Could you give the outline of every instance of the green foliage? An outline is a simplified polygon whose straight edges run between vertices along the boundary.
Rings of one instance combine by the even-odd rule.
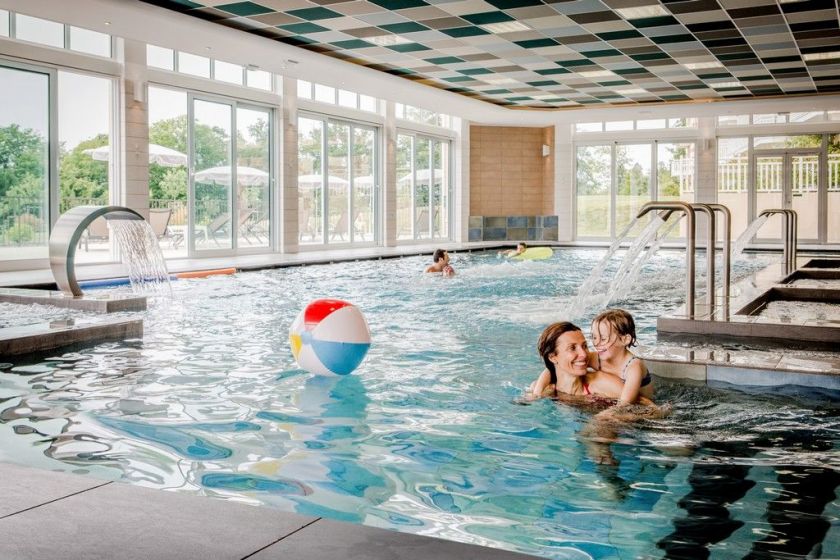
[[[99,134],[93,138],[80,142],[73,150],[68,152],[62,146],[60,152],[59,180],[60,186],[60,195],[62,199],[74,198],[79,199],[99,199],[104,202],[108,200],[108,163],[94,160],[91,155],[84,153],[86,150],[108,145],[109,141],[109,134]]]
[[[38,133],[30,129],[22,129],[16,124],[12,124],[6,127],[0,127],[0,197],[6,196],[9,189],[21,182],[27,176],[43,177],[45,173],[45,166],[47,150],[47,142]]]
[[[37,231],[30,223],[16,223],[6,230],[5,235],[7,241],[15,244],[22,245],[32,242],[36,237]]]

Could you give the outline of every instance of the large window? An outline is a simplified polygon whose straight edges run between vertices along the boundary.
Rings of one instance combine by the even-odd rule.
[[[76,206],[103,206],[113,203],[115,198],[111,196],[115,165],[113,159],[114,148],[111,139],[114,80],[109,78],[58,71],[59,193],[59,211],[63,213]],[[77,262],[101,262],[112,260],[110,231],[104,218],[100,218],[93,223],[83,235],[81,246],[76,255]]]
[[[840,243],[840,134],[831,134],[828,140],[827,167],[827,243]]]
[[[298,176],[299,200],[299,240],[301,244],[371,244],[375,242],[377,165],[376,128],[356,123],[317,116],[301,116],[298,120],[299,171]]]
[[[613,170],[612,161],[612,145],[598,145],[596,146],[581,146],[577,148],[577,163],[576,167],[577,191],[577,238],[596,237],[611,237],[611,190]]]
[[[271,129],[272,115],[270,109],[249,105],[235,100],[198,98],[186,92],[156,87],[149,87],[149,156],[150,220],[166,257],[177,257],[212,252],[248,251],[270,247]]]
[[[450,238],[450,200],[451,196],[450,141],[442,139],[406,132],[398,134],[397,143],[397,209],[396,224],[398,240],[446,239]]]
[[[49,205],[50,78],[48,73],[9,67],[0,67],[0,130],[0,260],[46,258],[50,218]]]
[[[632,223],[641,207],[651,200],[675,200],[693,202],[695,194],[696,147],[694,142],[647,142],[643,143],[618,143],[578,146],[576,150],[576,201],[577,211],[576,232],[577,238],[612,238],[622,233]],[[637,234],[643,226],[642,222],[629,230],[629,235]]]

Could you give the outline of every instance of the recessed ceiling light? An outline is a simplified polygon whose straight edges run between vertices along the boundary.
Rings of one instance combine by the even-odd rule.
[[[736,81],[731,81],[729,82],[723,82],[719,83],[711,84],[711,87],[715,89],[743,87],[741,83]]]
[[[714,68],[722,67],[723,66],[720,62],[714,61],[704,62],[689,63],[683,64],[684,67],[691,70],[703,69]]]
[[[366,41],[385,47],[413,42],[404,37],[392,34],[378,36],[366,37],[361,40]]]
[[[618,89],[614,92],[621,95],[636,94],[647,93],[646,89],[640,88],[630,88],[628,89]]]
[[[614,73],[608,70],[602,70],[598,71],[589,71],[579,72],[578,75],[582,77],[589,78],[593,78],[614,76]]]
[[[831,59],[840,58],[840,51],[829,51],[831,52],[809,53],[803,55],[803,60],[808,61],[824,60]]]
[[[629,20],[661,16],[668,16],[670,14],[665,8],[658,4],[653,5],[634,7],[617,9],[613,10],[624,18]]]
[[[510,21],[506,22],[501,22],[481,25],[477,26],[491,33],[498,34],[525,31],[532,29],[521,22],[515,21]]]
[[[505,77],[495,77],[491,76],[485,77],[483,76],[479,79],[484,82],[496,85],[518,84],[520,82],[514,79]]]
[[[530,96],[535,99],[542,100],[553,99],[558,97],[558,94],[541,94],[537,95],[534,95]]]
[[[111,22],[110,21],[106,21],[105,20],[104,25],[109,26],[111,25]]]

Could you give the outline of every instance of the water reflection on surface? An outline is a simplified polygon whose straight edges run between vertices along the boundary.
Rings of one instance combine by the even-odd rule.
[[[547,322],[561,319],[574,290],[601,256],[598,251],[561,251],[552,261],[512,263],[487,255],[455,255],[456,278],[424,277],[420,258],[274,270],[173,283],[174,299],[155,301],[146,313],[143,343],[114,343],[7,367],[0,375],[0,459],[137,483],[558,558],[704,557],[711,548],[735,557],[802,553],[808,547],[821,546],[823,556],[840,555],[837,533],[838,413],[835,396],[796,389],[777,394],[748,393],[736,388],[662,383],[659,399],[673,403],[672,416],[623,427],[606,439],[587,436],[593,412],[545,400],[521,406],[521,392],[542,367],[534,349],[538,334]],[[374,339],[369,355],[357,373],[346,377],[314,377],[296,368],[287,346],[288,327],[306,301],[326,296],[351,300],[365,312]],[[655,344],[654,317],[681,302],[682,254],[656,256],[645,268],[638,288],[622,303],[636,314],[643,344]],[[575,320],[586,328],[594,310]],[[735,273],[749,273],[749,262]]]

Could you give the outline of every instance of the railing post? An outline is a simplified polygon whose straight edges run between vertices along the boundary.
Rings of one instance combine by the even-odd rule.
[[[723,305],[724,319],[728,322],[730,314],[731,271],[731,212],[725,205],[717,203],[706,204],[715,211],[720,212],[724,220],[723,243],[723,287],[723,299],[724,297]]]
[[[710,318],[714,317],[715,301],[715,263],[716,241],[716,227],[715,212],[709,205],[702,203],[695,203],[691,206],[696,210],[701,211],[707,215],[708,219],[707,246],[706,250],[707,270],[707,289],[706,300],[709,311]]]
[[[638,219],[649,212],[655,210],[662,210],[681,211],[685,214],[687,222],[686,241],[686,311],[689,319],[694,319],[695,301],[695,263],[696,241],[695,212],[691,205],[687,203],[679,201],[660,202],[656,201],[652,201],[643,205],[636,217]]]

